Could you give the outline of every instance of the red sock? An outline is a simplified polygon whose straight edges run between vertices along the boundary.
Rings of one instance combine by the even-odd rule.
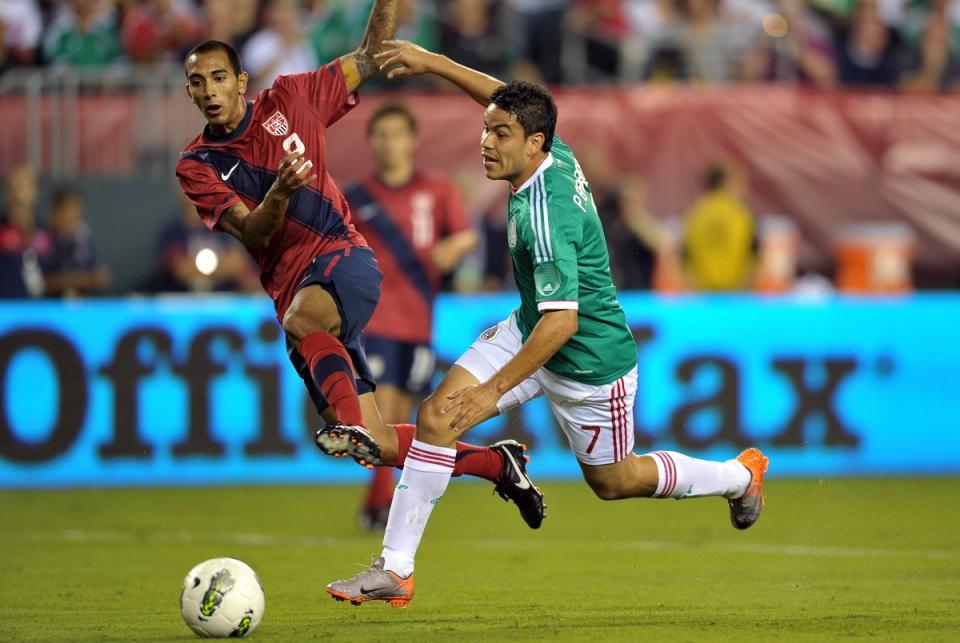
[[[372,509],[386,507],[390,505],[392,499],[395,483],[393,468],[380,466],[382,467],[375,467],[364,505],[365,509]]]
[[[472,445],[458,441],[456,445],[457,453],[453,476],[469,475],[483,478],[494,482],[501,474],[503,466],[503,458],[502,454],[488,447]],[[396,430],[398,438],[398,453],[394,467],[402,468],[416,432],[415,425],[408,424],[391,425]]]
[[[314,383],[319,391],[334,410],[339,421],[345,424],[362,425],[362,415],[355,382],[355,375],[351,359],[342,343],[327,332],[313,332],[301,341],[300,352],[310,367]]]

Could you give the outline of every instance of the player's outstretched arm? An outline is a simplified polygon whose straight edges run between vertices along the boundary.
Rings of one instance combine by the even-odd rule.
[[[451,416],[450,430],[462,431],[470,428],[496,410],[496,404],[505,393],[517,386],[545,364],[578,330],[578,310],[566,310],[545,311],[516,355],[486,382],[459,390],[451,394],[442,412]]]
[[[395,31],[396,15],[398,0],[376,0],[370,14],[366,30],[359,46],[356,50],[339,58],[343,70],[348,92],[353,93],[367,80],[377,73],[380,69],[373,57],[384,48],[384,41],[393,37]]]
[[[242,242],[247,248],[260,249],[267,247],[273,235],[280,226],[287,209],[289,198],[298,190],[318,180],[318,175],[309,173],[313,164],[300,154],[290,153],[285,156],[281,162],[276,179],[261,203],[251,211],[241,202],[224,211],[217,224],[216,228],[233,236]]]
[[[383,49],[374,57],[380,69],[389,69],[387,78],[391,79],[430,73],[439,76],[453,83],[483,106],[489,105],[493,92],[505,82],[455,62],[445,56],[431,52],[411,42],[399,40],[388,40],[383,43]]]

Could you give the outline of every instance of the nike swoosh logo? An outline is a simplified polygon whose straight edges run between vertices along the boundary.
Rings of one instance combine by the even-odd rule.
[[[508,449],[503,449],[503,453],[505,457],[509,459],[513,467],[519,471],[523,471],[522,470]],[[522,476],[520,482],[513,483],[517,487],[522,490],[528,489],[531,487],[530,483],[525,476]]]
[[[361,585],[360,589],[360,593],[363,595],[367,595],[371,593],[375,592],[378,590],[376,588],[368,590]]]
[[[221,172],[221,178],[223,181],[227,181],[239,165],[239,159],[236,164],[226,173],[225,174]]]

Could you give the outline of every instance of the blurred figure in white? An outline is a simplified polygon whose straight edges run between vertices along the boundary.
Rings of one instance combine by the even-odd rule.
[[[272,0],[266,5],[265,18],[266,27],[254,34],[243,48],[242,56],[246,70],[250,75],[250,90],[255,92],[271,86],[276,76],[302,73],[314,70],[320,65],[314,50],[306,36],[305,29],[307,18],[305,11],[296,0]]]

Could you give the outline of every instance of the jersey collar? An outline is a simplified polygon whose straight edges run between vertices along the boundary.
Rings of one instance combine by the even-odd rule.
[[[223,143],[231,141],[242,135],[246,130],[249,125],[252,116],[254,105],[254,101],[246,101],[247,107],[246,114],[236,129],[232,132],[221,136],[215,135],[210,131],[209,125],[204,127],[203,135],[205,139],[212,142]]]
[[[523,184],[518,188],[512,191],[513,194],[518,194],[527,188],[544,172],[553,165],[554,159],[551,151],[548,154],[538,167],[532,176]]]

